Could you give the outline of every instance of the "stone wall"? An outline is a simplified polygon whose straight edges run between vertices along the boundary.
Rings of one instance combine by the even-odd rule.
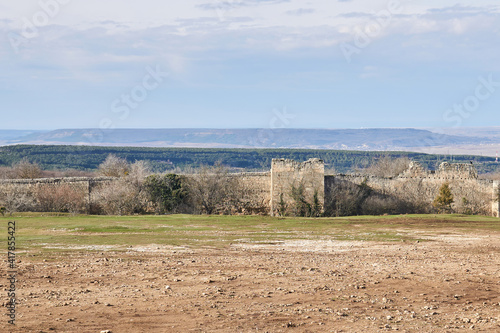
[[[432,203],[438,194],[440,188],[444,183],[448,183],[454,198],[453,208],[457,211],[471,211],[477,213],[499,217],[499,203],[498,198],[499,182],[495,181],[478,179],[477,171],[472,164],[456,164],[442,163],[436,171],[424,170],[419,163],[411,162],[409,169],[397,177],[385,178],[356,174],[325,176],[325,185],[327,189],[334,187],[335,182],[342,181],[353,183],[359,185],[364,183],[381,195],[391,196],[404,201],[418,203],[431,209]]]
[[[292,187],[303,186],[304,190],[305,200],[309,203],[313,203],[315,194],[322,206],[324,202],[324,184],[325,179],[324,174],[324,162],[319,159],[311,159],[302,163],[291,160],[283,159],[272,159],[270,196],[271,198],[270,207],[270,215],[277,215],[280,208],[280,202],[282,202],[287,206],[293,205],[293,200],[291,196]]]
[[[270,202],[271,172],[265,172],[259,173],[244,173],[232,174],[232,176],[237,178],[241,190],[242,196],[241,201],[245,203],[243,209],[243,213],[248,214],[258,214],[267,215],[269,212]]]
[[[71,192],[79,198],[68,198],[68,200],[79,200],[84,207],[81,209],[89,213],[91,202],[91,194],[94,188],[100,185],[104,185],[112,182],[117,178],[109,177],[68,177],[64,178],[23,179],[5,180],[0,180],[0,205],[30,205],[41,204],[36,202],[35,197],[44,197],[39,192],[45,189],[47,193],[56,193],[58,188],[65,187],[71,189]]]
[[[408,202],[419,203],[429,208],[439,191],[440,186],[445,182],[449,183],[455,199],[454,208],[458,211],[473,207],[473,212],[500,217],[499,189],[500,181],[479,180],[473,164],[455,164],[443,163],[436,172],[424,170],[419,163],[412,162],[408,170],[397,177],[385,178],[355,174],[339,174],[332,176],[324,176],[324,164],[322,160],[314,159],[301,163],[292,160],[278,159],[273,159],[271,172],[231,174],[237,178],[242,191],[242,202],[246,202],[243,212],[249,214],[264,214],[277,215],[282,203],[289,207],[293,205],[294,201],[291,196],[292,187],[303,186],[305,200],[312,205],[315,194],[324,208],[325,198],[329,198],[329,191],[341,182],[345,184],[366,184],[378,194],[392,197]],[[29,196],[42,187],[54,187],[68,185],[81,192],[87,205],[91,204],[90,195],[94,188],[115,181],[115,178],[106,177],[88,178],[83,177],[25,180],[0,180],[0,206],[8,197]]]

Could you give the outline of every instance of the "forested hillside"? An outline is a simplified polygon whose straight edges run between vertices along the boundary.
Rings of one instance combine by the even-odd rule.
[[[230,149],[178,148],[110,147],[80,146],[59,146],[18,145],[0,147],[0,166],[10,166],[25,157],[31,162],[36,162],[44,169],[52,170],[57,169],[95,170],[111,153],[128,161],[145,160],[149,161],[154,171],[161,172],[177,168],[196,167],[203,165],[213,165],[219,162],[233,170],[244,169],[248,171],[270,169],[272,158],[285,158],[304,161],[310,158],[320,158],[324,160],[327,169],[334,167],[336,172],[350,172],[358,168],[365,167],[382,156],[399,157],[407,157],[413,160],[419,161],[430,169],[434,169],[438,163],[443,161],[468,162],[473,161],[480,173],[496,171],[498,166],[494,158],[489,157],[464,155],[456,156],[433,155],[420,153],[404,152],[379,152],[332,150],[284,149]]]

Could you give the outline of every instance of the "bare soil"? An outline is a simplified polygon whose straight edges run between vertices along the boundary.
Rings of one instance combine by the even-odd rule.
[[[16,326],[8,325],[4,315],[0,327],[1,332],[138,332],[367,332],[388,331],[415,332],[456,332],[461,331],[500,332],[500,235],[452,233],[441,236],[430,236],[424,242],[351,242],[320,240],[280,242],[272,244],[234,244],[226,249],[168,247],[157,245],[130,248],[123,250],[108,248],[104,249],[72,250],[68,253],[56,252],[39,257],[27,254],[20,259],[17,287],[18,302]],[[6,273],[3,269],[0,284],[6,289]]]

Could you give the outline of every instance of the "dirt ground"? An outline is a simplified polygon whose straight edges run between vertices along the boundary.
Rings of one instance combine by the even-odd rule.
[[[365,332],[388,331],[415,332],[452,332],[459,331],[500,332],[500,235],[451,233],[444,236],[429,236],[429,241],[385,243],[317,240],[281,242],[274,244],[235,244],[225,249],[204,249],[176,248],[157,245],[124,249],[105,248],[44,255],[44,261],[35,256],[22,257],[19,267],[17,287],[18,305],[15,330],[4,318],[0,324],[1,332],[137,332]],[[6,289],[6,272],[2,269],[1,288]]]

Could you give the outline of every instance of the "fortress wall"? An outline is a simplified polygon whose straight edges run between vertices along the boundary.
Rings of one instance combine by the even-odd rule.
[[[86,212],[90,206],[90,194],[94,188],[99,185],[113,182],[117,178],[109,177],[69,177],[65,178],[22,179],[6,180],[0,180],[0,205],[10,202],[16,204],[27,204],[36,202],[35,197],[42,197],[49,195],[54,195],[60,188],[70,189],[73,195],[69,200],[77,200],[82,202],[87,207]],[[67,194],[67,191],[62,192]]]
[[[315,193],[320,203],[324,205],[324,162],[319,159],[311,159],[305,162],[298,162],[293,160],[283,159],[273,159],[271,170],[271,182],[270,191],[271,195],[270,212],[271,215],[277,215],[279,208],[279,204],[282,197],[285,204],[289,206],[294,203],[291,195],[292,187],[297,188],[302,185],[304,189],[305,200],[309,203],[313,203]]]
[[[231,174],[237,178],[241,189],[241,200],[244,204],[243,211],[248,214],[269,214],[274,215],[278,213],[281,194],[286,205],[291,206],[294,202],[291,196],[292,187],[296,188],[302,185],[304,189],[305,200],[309,203],[313,203],[314,194],[317,193],[319,202],[324,205],[325,199],[329,197],[329,191],[341,182],[350,183],[359,185],[365,183],[377,193],[431,208],[432,203],[443,183],[448,182],[455,200],[453,206],[458,212],[470,209],[475,213],[500,217],[500,206],[499,197],[500,181],[481,180],[477,179],[477,173],[473,165],[443,163],[436,172],[426,171],[418,163],[412,162],[409,169],[397,177],[386,178],[356,174],[339,174],[332,176],[324,176],[324,164],[322,160],[314,159],[302,163],[291,160],[279,159],[273,159],[271,172]],[[96,186],[101,186],[113,182],[117,178],[107,177],[72,177],[68,178],[36,179],[32,180],[0,180],[0,205],[14,198],[24,196],[33,198],[36,191],[45,188],[52,188],[56,189],[60,186],[69,186],[84,197],[83,199],[90,208],[90,194]]]
[[[494,180],[492,186],[493,186],[492,197],[492,201],[491,199],[492,206],[491,210],[492,212],[492,216],[499,217],[500,217],[500,181]]]
[[[271,181],[271,172],[264,172],[260,173],[247,173],[231,174],[238,179],[238,183],[241,189],[242,197],[242,201],[246,203],[243,212],[250,214],[262,214],[267,215],[269,211],[271,196],[270,197]]]
[[[31,179],[0,180],[0,192],[6,192],[15,190],[19,191],[20,190],[30,193],[36,189],[45,186],[50,186],[69,185],[74,188],[83,190],[90,192],[93,186],[102,183],[111,182],[116,179],[112,177],[69,177],[65,178],[53,178]]]
[[[394,197],[401,200],[426,205],[430,208],[441,187],[444,183],[448,183],[454,198],[453,208],[464,212],[470,209],[475,213],[481,213],[486,215],[499,216],[499,205],[497,197],[498,189],[499,185],[497,181],[483,180],[477,179],[477,174],[466,165],[466,171],[458,173],[451,172],[447,170],[443,172],[438,171],[434,173],[429,172],[423,173],[406,173],[398,177],[388,178],[360,175],[345,175],[341,174],[334,176],[325,176],[325,186],[327,192],[337,181],[344,181],[353,183],[359,185],[363,182],[378,193]]]

